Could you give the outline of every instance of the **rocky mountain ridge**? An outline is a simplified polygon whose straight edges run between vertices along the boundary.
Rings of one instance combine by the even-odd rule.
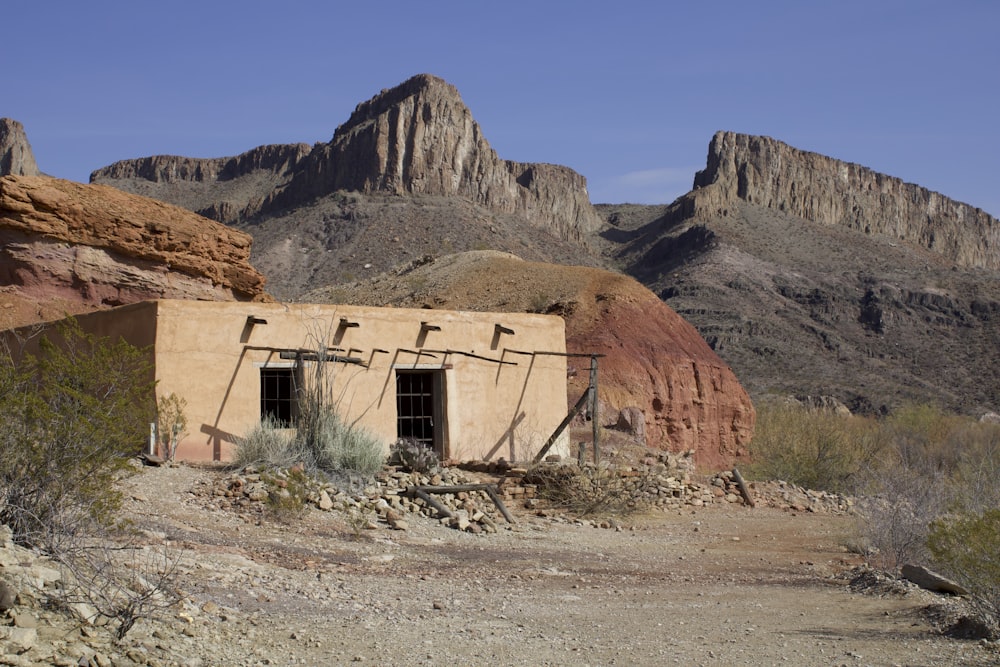
[[[260,147],[238,157],[203,160],[165,156],[122,161],[93,172],[90,182],[107,184],[188,207],[227,224],[239,224],[259,216],[274,215],[341,191],[378,194],[460,197],[497,213],[514,214],[562,239],[579,240],[602,225],[588,199],[585,178],[570,169],[556,165],[519,163],[499,159],[453,86],[440,79],[423,73],[358,105],[348,120],[338,127],[331,142],[316,144],[307,153],[305,145]],[[252,180],[237,191],[233,183],[240,179]],[[266,182],[270,190],[260,188]]]
[[[722,217],[740,201],[823,224],[844,226],[864,233],[888,236],[921,246],[944,256],[959,266],[1000,269],[1000,222],[982,210],[953,200],[927,189],[855,164],[796,149],[772,138],[718,131],[711,140],[706,168],[695,175],[688,211],[694,218]]]

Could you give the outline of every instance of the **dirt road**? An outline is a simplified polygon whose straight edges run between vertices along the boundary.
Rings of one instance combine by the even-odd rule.
[[[997,651],[978,642],[945,638],[930,623],[924,609],[947,600],[921,591],[881,596],[851,591],[849,571],[859,559],[848,551],[851,517],[726,506],[654,514],[631,519],[616,531],[518,511],[516,524],[493,535],[473,535],[440,526],[432,520],[413,517],[408,530],[355,530],[339,513],[312,511],[289,523],[256,520],[211,507],[211,498],[196,492],[213,472],[184,467],[148,469],[131,481],[133,518],[150,536],[184,552],[179,585],[190,597],[180,621],[182,632],[141,622],[129,636],[168,662],[184,664],[531,665],[980,665],[997,664]]]

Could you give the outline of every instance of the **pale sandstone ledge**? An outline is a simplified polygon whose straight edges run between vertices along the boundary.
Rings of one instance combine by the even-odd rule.
[[[784,212],[818,223],[843,226],[870,234],[885,235],[921,246],[944,256],[959,266],[1000,269],[1000,222],[982,210],[953,200],[933,191],[874,171],[865,167],[797,149],[771,138],[718,131],[711,141],[706,168],[698,172],[694,181],[695,190],[684,196],[683,209],[699,217],[724,215],[741,201]]]

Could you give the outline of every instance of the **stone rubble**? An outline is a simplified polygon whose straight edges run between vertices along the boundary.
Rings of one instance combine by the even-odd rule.
[[[218,477],[212,488],[203,488],[197,493],[215,508],[262,514],[269,507],[281,507],[296,495],[300,498],[291,506],[307,506],[326,512],[343,512],[366,530],[384,526],[396,530],[407,530],[409,514],[438,521],[441,525],[472,533],[494,533],[506,526],[506,521],[485,490],[433,494],[433,498],[454,515],[446,518],[424,500],[407,491],[412,487],[493,484],[505,506],[523,507],[557,521],[567,520],[559,509],[546,503],[543,481],[552,477],[538,472],[563,470],[570,475],[576,468],[556,459],[535,466],[511,464],[503,459],[490,462],[466,462],[423,474],[388,465],[368,485],[339,484],[300,474],[301,470],[268,470],[250,467]],[[696,476],[691,451],[678,454],[663,451],[646,457],[637,465],[609,466],[620,479],[621,488],[634,499],[634,506],[666,511],[717,504],[746,505],[732,471],[721,471],[708,478]],[[853,513],[854,500],[846,496],[809,490],[781,481],[747,483],[756,505],[796,512]],[[598,521],[595,525],[614,527],[616,522]]]

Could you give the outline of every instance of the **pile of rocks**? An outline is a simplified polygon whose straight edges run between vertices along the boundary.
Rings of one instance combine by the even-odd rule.
[[[782,481],[769,481],[750,483],[751,490],[757,506],[769,506],[789,511],[839,514],[852,513],[856,512],[856,503],[854,498],[846,495],[808,489]]]
[[[440,487],[465,486],[496,482],[491,479],[486,481],[466,471],[450,467],[431,473],[412,472],[389,466],[380,471],[371,483],[362,485],[356,480],[346,480],[338,484],[313,476],[305,475],[301,469],[267,470],[251,466],[209,482],[212,488],[202,488],[195,494],[207,499],[215,507],[249,513],[262,513],[269,508],[279,511],[311,506],[323,511],[337,511],[347,514],[352,523],[367,529],[377,528],[381,522],[396,530],[406,530],[409,526],[405,515],[416,514],[433,518],[447,526],[474,533],[495,532],[505,521],[496,505],[485,490],[464,490],[434,494],[434,500],[446,509],[452,516],[441,516],[437,509],[412,491],[414,487]]]
[[[389,465],[368,482],[346,479],[336,482],[305,474],[300,468],[277,470],[250,467],[215,478],[196,494],[215,507],[246,513],[262,513],[268,510],[296,510],[309,506],[325,511],[344,512],[352,525],[373,530],[383,524],[400,531],[409,528],[407,515],[418,515],[439,521],[442,525],[473,533],[494,532],[507,524],[504,516],[487,491],[466,488],[447,493],[446,488],[490,484],[503,504],[531,509],[548,515],[560,506],[547,503],[546,485],[564,482],[581,471],[581,467],[554,459],[535,466],[516,466],[502,459],[490,462],[469,462],[427,473],[414,472]],[[624,506],[672,510],[716,504],[747,505],[732,471],[724,471],[706,479],[695,476],[692,452],[677,454],[663,452],[647,457],[633,465],[585,464],[582,469],[592,477],[595,470],[613,479],[616,501]],[[779,481],[747,484],[755,505],[798,511],[841,513],[853,511],[854,502],[845,496],[808,490]],[[431,502],[414,492],[417,487],[437,487]],[[445,515],[434,506],[435,501],[445,508]]]

